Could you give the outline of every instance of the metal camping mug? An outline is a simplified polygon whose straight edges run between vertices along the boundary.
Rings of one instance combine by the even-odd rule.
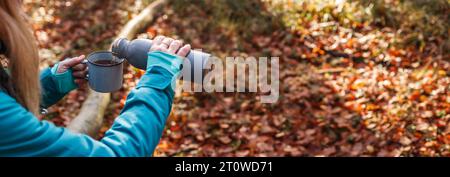
[[[121,59],[113,55],[112,52],[106,51],[95,52],[90,54],[87,58],[84,63],[87,63],[88,69],[88,74],[87,78],[89,85],[93,90],[98,92],[107,93],[117,91],[122,87],[123,81],[123,63],[124,59]]]

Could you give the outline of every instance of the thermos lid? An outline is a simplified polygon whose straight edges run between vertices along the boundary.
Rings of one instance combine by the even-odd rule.
[[[124,38],[117,38],[113,43],[111,48],[112,54],[120,58],[126,58],[126,50],[128,43],[128,39]]]

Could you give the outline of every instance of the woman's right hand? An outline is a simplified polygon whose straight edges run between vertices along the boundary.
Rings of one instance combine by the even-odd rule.
[[[171,38],[163,36],[158,36],[153,39],[153,43],[151,49],[150,47],[150,52],[159,51],[165,52],[171,54],[177,55],[181,57],[182,58],[186,57],[189,52],[190,52],[191,48],[192,47],[188,44],[183,46],[183,43],[179,40],[175,40]]]

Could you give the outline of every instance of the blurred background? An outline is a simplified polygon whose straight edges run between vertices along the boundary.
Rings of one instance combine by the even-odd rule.
[[[154,156],[445,156],[450,157],[450,49],[449,31],[450,0],[247,0],[167,0],[163,7],[156,9],[155,19],[144,26],[137,37],[149,39],[162,34],[177,38],[218,56],[280,56],[280,100],[274,104],[263,104],[258,101],[256,93],[180,93],[176,98],[161,141],[156,150]],[[79,0],[58,1],[54,0],[24,0],[26,10],[33,22],[33,28],[39,43],[42,68],[50,66],[62,59],[101,50],[107,50],[124,25],[155,1],[149,0],[99,0],[95,1]],[[128,65],[125,70],[123,89],[112,94],[98,138],[108,129],[122,108],[128,92],[135,86],[143,72]],[[51,108],[45,118],[61,126],[67,126],[78,113],[88,93],[85,88],[70,93],[62,102]]]

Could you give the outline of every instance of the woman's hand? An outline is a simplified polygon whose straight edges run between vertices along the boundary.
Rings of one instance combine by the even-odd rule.
[[[74,82],[80,87],[85,87],[87,82],[86,78],[87,72],[87,65],[82,63],[86,56],[82,55],[81,56],[68,59],[65,60],[60,62],[57,69],[57,73],[63,73],[67,71],[67,70],[71,68],[73,72],[72,73],[72,74],[74,78]]]
[[[187,56],[191,49],[191,46],[188,44],[183,46],[183,43],[179,40],[175,40],[171,38],[163,36],[158,36],[153,39],[153,42],[150,52],[156,51],[160,51],[165,52],[171,54],[177,55],[183,58]]]

